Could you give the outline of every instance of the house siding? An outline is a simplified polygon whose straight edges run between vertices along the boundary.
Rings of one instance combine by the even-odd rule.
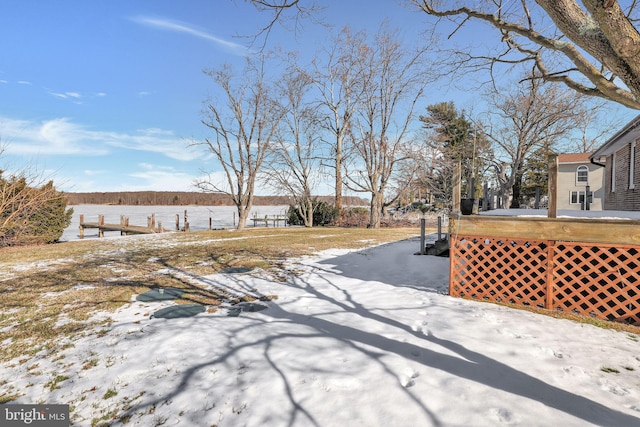
[[[604,168],[587,162],[582,163],[560,163],[558,167],[557,192],[557,208],[563,210],[580,210],[584,207],[579,203],[570,203],[571,192],[576,191],[581,193],[585,192],[587,183],[577,183],[577,169],[581,166],[586,166],[588,170],[588,182],[593,199],[590,205],[590,210],[602,210],[604,197],[603,180],[603,176]]]
[[[631,142],[615,152],[615,173],[612,175],[613,154],[607,157],[605,169],[605,210],[612,210],[635,211],[640,210],[640,156],[638,152],[640,148],[640,143],[637,144],[635,149],[634,170],[633,182],[634,188],[630,189],[630,178],[629,174],[631,147]],[[612,178],[615,178],[615,191],[612,191]]]

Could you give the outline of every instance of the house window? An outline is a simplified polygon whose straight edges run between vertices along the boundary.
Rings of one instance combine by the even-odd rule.
[[[578,184],[587,184],[588,182],[588,174],[589,170],[587,166],[583,165],[582,165],[577,168],[577,172],[576,173],[577,175],[576,180]]]
[[[571,191],[570,194],[570,204],[580,204],[584,203],[585,197],[585,191]],[[593,193],[591,190],[589,193],[589,203],[592,204],[593,202]]]
[[[635,160],[636,154],[635,156],[636,148],[636,141],[632,142],[630,147],[629,166],[629,189],[634,189],[635,187],[634,177],[635,173]]]
[[[578,195],[578,191],[571,191],[570,202],[570,204],[575,204],[579,203]]]

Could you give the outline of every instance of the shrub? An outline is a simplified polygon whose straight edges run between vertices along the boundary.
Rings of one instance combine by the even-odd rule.
[[[338,209],[325,202],[314,199],[312,203],[313,207],[313,226],[318,226],[335,225],[339,215]],[[296,206],[290,205],[287,213],[289,225],[304,225],[304,221],[300,215]]]
[[[303,219],[302,218],[299,214],[297,207],[293,205],[290,205],[287,212],[288,222],[289,225],[304,225]]]
[[[0,171],[0,247],[33,244],[52,243],[58,241],[64,230],[70,223],[73,209],[66,209],[67,201],[65,194],[56,190],[52,181],[39,187],[30,186],[25,177],[13,176],[5,179]]]
[[[352,208],[346,208],[341,210],[340,217],[340,225],[347,227],[365,227],[368,225],[370,217],[368,208],[360,207],[354,207]]]

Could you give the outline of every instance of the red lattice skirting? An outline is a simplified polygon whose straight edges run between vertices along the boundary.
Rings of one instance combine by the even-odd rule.
[[[640,325],[640,246],[567,242],[497,237],[451,236],[450,295],[458,297],[478,299],[539,307],[583,314],[603,319]]]

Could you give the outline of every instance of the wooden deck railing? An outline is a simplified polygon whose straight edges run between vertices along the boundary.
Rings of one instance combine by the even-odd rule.
[[[460,297],[542,307],[547,309],[584,314],[603,319],[640,325],[640,221],[589,219],[565,219],[477,216],[450,218],[451,247],[450,252],[450,295]]]

